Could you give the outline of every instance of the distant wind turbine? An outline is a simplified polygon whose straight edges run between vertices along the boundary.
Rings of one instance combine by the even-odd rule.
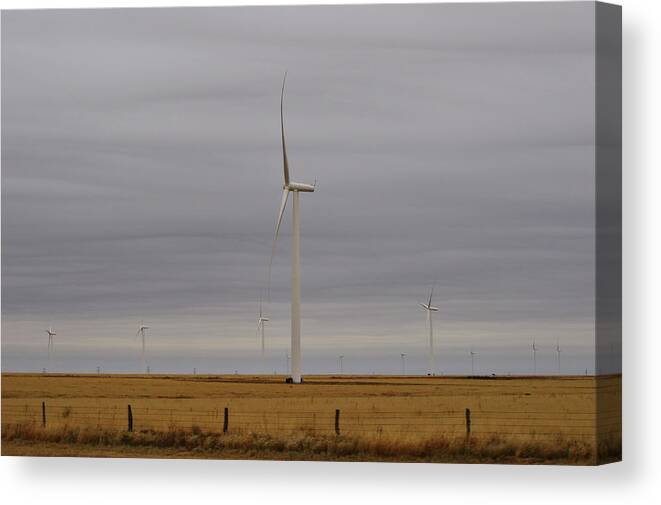
[[[433,294],[434,289],[432,286],[429,299],[427,304],[421,303],[420,304],[426,311],[429,330],[429,340],[428,363],[428,374],[432,376],[435,372],[435,367],[434,344],[433,339],[432,316],[432,312],[438,311],[439,309],[431,305]]]
[[[339,366],[340,374],[343,374],[343,363],[344,355],[340,355],[339,357],[338,355]]]
[[[57,333],[53,330],[52,326],[49,326],[49,329],[45,330],[48,336],[48,355],[49,369],[50,367],[51,354],[53,350],[53,338],[56,334]]]
[[[474,358],[477,354],[478,353],[474,352],[472,348],[470,349],[471,363],[471,375],[475,376],[474,369]]]
[[[561,372],[561,362],[560,357],[561,349],[559,343],[559,339],[557,342],[556,348],[557,358],[557,362],[558,374],[562,373]]]
[[[280,226],[282,221],[289,194],[292,193],[292,259],[291,282],[291,378],[293,383],[301,383],[300,321],[300,249],[299,192],[314,192],[316,184],[312,185],[290,181],[288,161],[285,141],[283,111],[283,104],[286,75],[285,71],[281,92],[280,114],[281,118],[281,135],[283,159],[284,183],[280,209],[278,214],[269,268],[269,295],[270,291],[271,268]]]
[[[145,335],[146,330],[150,328],[144,325],[144,323],[141,319],[136,336],[141,336],[141,359],[142,369],[144,369],[146,364],[145,353],[146,350]]]
[[[405,360],[406,354],[404,353],[400,353],[402,370],[402,375],[405,375],[406,373]]]
[[[262,365],[263,365],[265,354],[265,322],[269,322],[269,319],[263,315],[262,308],[262,299],[260,295],[259,304],[259,317],[258,319],[257,332],[259,336],[261,333],[261,355]]]
[[[536,365],[536,353],[538,349],[536,345],[536,343],[534,339],[532,345],[533,365],[533,373],[535,376],[537,372],[535,371],[537,370]]]

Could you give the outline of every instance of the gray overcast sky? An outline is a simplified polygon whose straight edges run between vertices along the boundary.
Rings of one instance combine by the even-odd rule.
[[[293,179],[320,183],[316,194],[302,194],[303,372],[336,371],[336,355],[345,354],[345,372],[399,372],[399,352],[406,352],[410,372],[424,371],[426,336],[424,313],[419,306],[436,280],[436,338],[441,372],[470,371],[469,347],[479,351],[478,371],[529,372],[531,338],[539,342],[539,370],[556,371],[555,344],[559,338],[566,372],[593,369],[594,258],[594,3],[538,3],[246,8],[206,8],[2,12],[2,366],[6,371],[47,367],[45,329],[51,322],[58,331],[53,370],[136,369],[140,362],[135,332],[140,318],[150,326],[148,361],[154,370],[259,371],[256,333],[257,299],[264,285],[282,182],[278,98],[284,69],[289,69],[284,111]],[[268,370],[283,370],[289,339],[290,215],[286,216],[274,266],[272,303],[265,307],[272,320],[267,328]]]

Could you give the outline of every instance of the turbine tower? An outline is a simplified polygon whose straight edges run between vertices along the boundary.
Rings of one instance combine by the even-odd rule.
[[[141,336],[141,359],[142,369],[145,369],[146,360],[145,359],[145,331],[150,328],[144,325],[144,323],[141,319],[136,336]]]
[[[406,354],[404,353],[400,353],[402,369],[402,375],[405,375],[406,373],[405,360]]]
[[[269,319],[263,315],[262,308],[262,299],[260,295],[259,304],[259,315],[257,328],[257,332],[261,337],[261,354],[262,368],[264,364],[265,352],[265,322],[269,322]]]
[[[536,375],[536,353],[538,349],[536,345],[536,343],[534,339],[532,344],[533,364],[533,375]]]
[[[284,183],[281,204],[277,219],[275,234],[269,268],[269,295],[270,289],[271,268],[280,226],[283,218],[289,194],[292,193],[292,259],[291,282],[291,379],[293,383],[301,383],[300,321],[300,251],[299,192],[314,192],[316,183],[313,185],[291,181],[290,178],[284,131],[283,104],[286,75],[285,71],[281,92],[280,114],[281,118],[281,136],[283,160]]]
[[[340,355],[339,357],[338,355],[339,366],[340,374],[343,374],[343,363],[344,355]]]
[[[557,362],[558,374],[561,374],[561,362],[560,357],[561,349],[559,343],[559,339],[557,342],[556,348],[557,358]]]
[[[434,287],[432,287],[430,294],[429,300],[427,304],[421,303],[420,304],[426,311],[427,315],[427,319],[429,330],[429,342],[428,365],[428,375],[433,375],[435,372],[435,361],[434,352],[433,337],[432,316],[432,312],[438,311],[439,309],[431,305],[433,294]]]
[[[49,326],[49,329],[44,331],[47,333],[48,337],[48,359],[49,369],[50,367],[51,355],[53,348],[53,338],[56,334],[57,333],[53,330],[52,326]]]
[[[475,376],[474,371],[474,357],[478,354],[472,350],[472,348],[470,349],[471,363],[471,375]]]

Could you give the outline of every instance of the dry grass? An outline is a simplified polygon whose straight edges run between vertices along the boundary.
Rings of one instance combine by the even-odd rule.
[[[87,428],[63,427],[52,429],[43,429],[20,424],[3,426],[3,454],[15,454],[15,447],[28,447],[22,453],[42,456],[73,455],[86,455],[86,449],[95,448],[98,455],[149,455],[152,449],[164,451],[166,455],[211,458],[276,459],[423,462],[463,462],[537,464],[594,464],[595,458],[592,445],[581,442],[557,440],[553,443],[541,442],[519,442],[496,436],[485,439],[449,439],[441,436],[424,438],[361,437],[318,435],[302,433],[284,438],[265,434],[225,434],[182,430],[126,432]],[[620,449],[610,445],[601,456],[604,461],[615,460]]]
[[[459,461],[590,464],[618,460],[621,452],[621,377],[569,377],[501,378],[418,377],[307,377],[304,385],[286,385],[282,377],[217,376],[55,375],[4,374],[2,385],[3,454],[72,454],[117,455],[147,455],[156,450],[160,456],[296,459],[332,459],[409,461]],[[466,445],[464,409],[471,408],[471,441]],[[128,403],[133,409],[135,433],[125,434]],[[334,409],[341,409],[341,436],[334,435]],[[229,432],[222,436],[223,408],[229,407]],[[47,429],[41,428],[41,401],[47,403]]]

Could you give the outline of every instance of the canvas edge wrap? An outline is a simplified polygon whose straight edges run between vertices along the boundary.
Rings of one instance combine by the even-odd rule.
[[[616,386],[608,380],[609,374],[621,374],[622,325],[622,8],[617,5],[595,2],[595,270],[595,352],[596,392],[596,464],[602,463],[609,456],[603,452],[614,443],[621,444],[621,430],[614,430],[612,421],[613,417],[621,419],[621,404],[616,405],[616,412],[607,412],[607,396],[613,394],[612,388]]]

